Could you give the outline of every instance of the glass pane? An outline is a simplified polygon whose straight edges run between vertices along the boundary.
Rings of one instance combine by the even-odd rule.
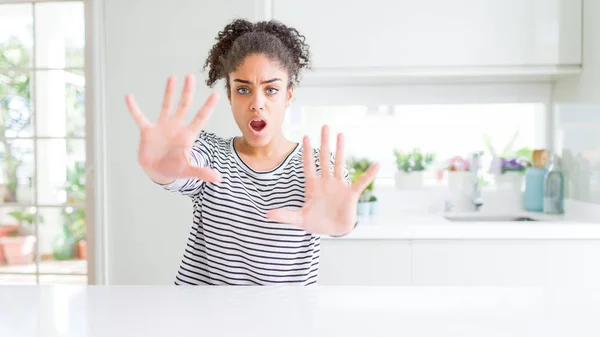
[[[11,274],[3,275],[5,274],[0,274],[0,285],[35,285],[37,284],[36,277],[35,275],[27,275]]]
[[[291,109],[284,125],[284,133],[293,140],[300,142],[305,133],[314,141],[320,141],[321,126],[329,123],[331,135],[342,131],[345,136],[345,155],[349,162],[351,158],[366,158],[381,164],[377,177],[377,185],[394,185],[396,173],[408,165],[407,173],[416,170],[424,171],[424,185],[446,184],[443,172],[448,169],[449,160],[455,157],[465,158],[475,151],[484,151],[482,174],[487,183],[494,183],[487,171],[492,160],[491,149],[508,159],[527,153],[532,149],[545,147],[546,135],[540,125],[545,125],[545,105],[541,103],[519,103],[517,104],[448,104],[386,105],[372,107],[364,105],[350,106],[305,106]],[[420,165],[404,161],[402,156],[398,162],[394,150],[411,154],[416,148],[421,155],[432,154],[434,160],[422,160]],[[336,137],[330,137],[330,147],[335,148]]]
[[[5,273],[36,273],[35,259],[36,245],[35,229],[36,207],[1,207],[0,212],[0,272]]]
[[[85,134],[85,77],[70,71],[57,70],[55,71],[40,71],[36,72],[35,88],[36,96],[36,110],[37,132],[39,136],[46,137],[83,137]]]
[[[33,127],[31,81],[31,77],[29,73],[18,72],[13,70],[0,70],[0,137],[31,137],[33,134]]]
[[[85,285],[88,283],[88,279],[86,275],[40,275],[40,284],[74,284]]]
[[[35,5],[36,33],[36,67],[50,68],[83,67],[84,63],[84,43],[85,39],[84,12],[83,2],[76,2],[50,3],[40,3]]]
[[[31,67],[32,63],[33,29],[32,4],[17,4],[7,5],[5,4],[0,6],[0,69],[13,67],[24,68]]]
[[[33,149],[34,145],[33,140],[23,139],[12,139],[0,138],[0,204],[5,203],[9,203],[30,204],[34,202],[34,160]]]
[[[81,274],[87,274],[87,248],[85,244],[86,229],[85,214],[85,209],[81,208],[65,207],[41,207],[40,214],[43,219],[39,227],[40,273]]]
[[[57,205],[66,203],[83,205],[85,202],[85,140],[46,139],[36,141],[38,145],[37,160],[38,188],[38,202],[42,205]]]

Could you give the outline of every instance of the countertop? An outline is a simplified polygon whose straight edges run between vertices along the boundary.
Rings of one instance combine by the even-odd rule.
[[[273,336],[342,336],[347,337],[362,336],[458,336],[463,337],[478,336],[543,336],[547,337],[568,336],[600,336],[600,325],[596,323],[600,314],[600,289],[451,287],[301,287],[287,286],[265,287],[186,287],[164,286],[66,286],[0,286],[0,336],[12,337],[103,336],[109,337],[222,336],[266,337]]]
[[[399,214],[395,215],[364,217],[359,217],[359,223],[353,232],[343,237],[335,237],[323,236],[322,239],[329,240],[365,240],[388,239],[404,240],[469,239],[541,239],[559,239],[596,240],[600,239],[600,223],[568,220],[562,215],[548,215],[541,213],[521,211],[517,212],[497,214],[493,213],[457,213],[422,215]],[[497,217],[528,217],[537,221],[498,221]],[[445,217],[456,217],[453,221]],[[469,218],[480,218],[480,220],[473,219],[464,221]]]

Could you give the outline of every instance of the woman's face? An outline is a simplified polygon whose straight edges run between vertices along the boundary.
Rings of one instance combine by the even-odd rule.
[[[240,66],[233,72],[229,73],[230,93],[229,98],[235,120],[248,144],[254,147],[260,147],[269,144],[273,138],[281,134],[282,124],[287,105],[293,94],[293,85],[288,88],[289,78],[286,71],[276,62],[271,61],[264,54],[253,54],[246,57]]]

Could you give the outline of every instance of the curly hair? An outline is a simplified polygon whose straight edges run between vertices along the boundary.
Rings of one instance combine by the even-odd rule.
[[[236,70],[247,56],[253,54],[264,54],[271,60],[279,63],[282,68],[287,71],[290,81],[288,85],[298,84],[301,70],[310,68],[310,54],[309,47],[305,42],[305,37],[294,28],[289,27],[275,20],[253,23],[244,19],[235,19],[224,27],[215,38],[217,41],[213,46],[204,64],[203,70],[209,69],[206,83],[210,88],[220,79],[225,78],[228,94],[230,86],[228,74]]]

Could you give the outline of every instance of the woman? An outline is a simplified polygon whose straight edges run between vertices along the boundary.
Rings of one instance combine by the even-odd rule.
[[[319,235],[341,236],[351,232],[356,224],[356,208],[359,195],[374,178],[378,168],[375,164],[351,186],[348,181],[348,172],[344,167],[342,134],[337,137],[336,156],[330,154],[327,125],[322,128],[320,151],[311,149],[308,137],[304,137],[302,146],[284,138],[282,124],[286,107],[292,100],[300,72],[309,65],[309,49],[299,31],[274,21],[254,23],[237,18],[220,32],[204,66],[209,69],[207,83],[211,88],[220,78],[225,80],[227,96],[236,122],[243,135],[226,139],[202,130],[218,99],[218,95],[213,92],[189,125],[184,125],[183,120],[195,90],[194,76],[186,76],[182,97],[175,111],[171,113],[175,79],[168,79],[161,113],[156,123],[149,122],[137,106],[132,95],[126,95],[126,103],[141,132],[138,162],[151,179],[168,190],[190,196],[194,205],[194,222],[174,284],[245,285],[293,284],[309,285],[317,282],[320,246]]]

